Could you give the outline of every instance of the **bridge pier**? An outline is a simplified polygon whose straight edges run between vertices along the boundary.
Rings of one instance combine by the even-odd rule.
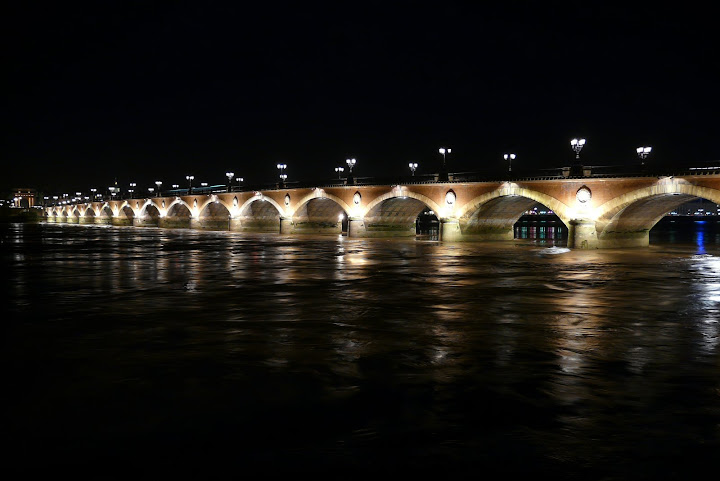
[[[446,242],[461,241],[463,237],[460,227],[459,219],[453,218],[442,218],[438,221],[440,222],[440,241]]]
[[[230,217],[226,218],[211,217],[201,218],[194,217],[189,219],[190,221],[190,228],[197,230],[230,230],[231,226],[231,221]]]
[[[111,222],[112,226],[131,226],[135,225],[134,222],[132,218],[120,217],[112,217]]]
[[[135,217],[132,221],[132,225],[136,227],[158,227],[158,218],[148,217],[142,218],[144,217]]]
[[[574,219],[570,221],[568,236],[568,248],[583,249],[596,249],[599,247],[599,243],[594,220],[588,219]]]
[[[281,217],[280,220],[280,234],[286,235],[292,233],[293,227],[292,222],[292,218]]]
[[[278,220],[276,219],[257,219],[250,217],[235,217],[230,220],[230,230],[235,232],[270,233],[279,233]]]
[[[95,217],[94,219],[94,223],[98,225],[111,225],[112,223],[112,218],[110,217]]]
[[[352,217],[348,217],[348,237],[364,237],[366,231],[364,221],[362,218]]]
[[[79,218],[79,224],[84,224],[82,225],[89,224],[94,224],[95,222],[95,218],[93,217],[87,216],[83,216]]]
[[[300,219],[286,218],[280,218],[280,235],[294,234],[338,235],[342,234],[342,222],[338,221],[334,222],[330,221]]]

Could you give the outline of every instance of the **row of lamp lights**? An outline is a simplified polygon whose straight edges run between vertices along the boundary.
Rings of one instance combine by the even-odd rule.
[[[582,138],[573,138],[570,142],[571,148],[575,153],[576,159],[580,159],[580,153],[586,143],[586,139]],[[642,146],[635,149],[641,163],[642,166],[645,160],[652,151],[652,146]],[[517,157],[515,153],[505,153],[503,156],[504,160],[508,161],[508,172],[512,172],[512,162]]]
[[[576,159],[579,159],[581,151],[586,143],[586,139],[582,138],[573,138],[570,142],[571,147],[576,155]],[[637,154],[642,164],[652,150],[651,146],[641,146],[636,149]],[[505,153],[503,156],[504,160],[508,162],[508,172],[512,172],[512,162],[518,156],[514,153]],[[443,157],[443,171],[446,171],[446,156],[452,152],[451,148],[442,147],[437,150]],[[276,166],[280,172],[279,177],[281,182],[285,182],[287,178],[285,171],[287,164],[279,163]],[[357,161],[355,158],[348,158],[346,161],[350,176]],[[228,179],[228,191],[231,190],[232,179],[236,176],[233,172],[225,172]],[[188,193],[192,193],[192,181],[196,178],[192,175],[187,175],[185,179],[189,182]],[[413,177],[419,164],[412,162],[408,165]],[[345,169],[342,167],[336,167],[335,170],[339,180]],[[129,184],[131,188],[127,191],[132,194],[135,190],[137,184],[133,182]],[[162,181],[155,181],[159,195],[162,184]],[[102,197],[102,194],[94,194],[98,189],[90,188],[96,198]],[[147,191],[151,194],[156,190],[150,186]],[[239,176],[236,180],[241,183],[245,180]],[[173,189],[179,188],[179,184],[172,184]],[[111,195],[115,197],[116,193],[111,188]],[[82,200],[80,196],[71,200]],[[200,183],[204,188],[208,183]],[[53,196],[53,200],[58,200],[58,196]],[[80,191],[75,194],[81,196]],[[84,198],[88,201],[88,196]]]
[[[585,138],[575,138],[570,141],[571,148],[576,153],[576,159],[579,159],[580,152],[587,142]],[[635,149],[642,165],[653,148],[649,146],[642,146]],[[437,150],[443,156],[443,163],[442,167],[444,172],[446,169],[446,156],[452,152],[451,148],[442,147]],[[502,156],[508,163],[508,171],[512,172],[512,162],[518,156],[514,153],[506,153]],[[415,161],[408,164],[412,176],[414,176],[418,165]],[[356,159],[345,159],[349,168],[349,172],[352,173],[352,168],[356,163]],[[345,169],[342,167],[336,167],[335,171],[338,175],[339,180]],[[286,164],[278,164],[278,168],[286,168]],[[281,175],[281,179],[285,180],[286,176]]]

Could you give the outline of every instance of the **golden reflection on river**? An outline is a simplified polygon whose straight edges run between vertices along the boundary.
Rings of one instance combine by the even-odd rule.
[[[581,251],[525,240],[483,244],[445,244],[433,240],[359,239],[63,225],[11,225],[2,227],[2,265],[11,295],[10,315],[5,322],[6,389],[11,407],[5,423],[17,457],[38,463],[29,447],[41,448],[47,457],[38,465],[78,467],[78,452],[85,463],[139,468],[143,461],[156,463],[157,475],[169,475],[180,460],[225,470],[263,469],[266,474],[366,472],[424,473],[452,465],[457,472],[533,476],[539,471],[559,479],[661,479],[667,472],[692,477],[720,451],[720,243],[656,243],[647,249]]]

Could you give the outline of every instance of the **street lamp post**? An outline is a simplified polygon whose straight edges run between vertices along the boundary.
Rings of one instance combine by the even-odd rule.
[[[162,181],[155,181],[155,183],[157,187],[157,195],[160,196],[161,196],[161,189]]]
[[[451,153],[451,148],[448,148],[442,147],[438,149],[438,151],[443,157],[443,162],[440,175],[440,180],[448,180],[448,174],[446,162],[446,155]]]
[[[413,177],[418,166],[418,164],[416,163],[411,163],[413,162],[409,163],[409,167],[411,171],[411,174]]]
[[[574,151],[576,155],[576,159],[580,159],[580,152],[584,146],[586,142],[586,139],[582,138],[578,139],[577,138],[573,138],[570,143],[571,145],[572,150]]]
[[[128,185],[130,185],[130,189],[128,189],[128,191],[131,195],[134,191],[135,186],[136,188],[136,183],[133,182]],[[133,196],[129,196],[130,199]]]
[[[354,158],[350,158],[346,159],[346,161],[347,166],[348,164],[349,171],[347,179],[347,183],[353,183],[354,185],[355,181],[352,172],[353,167],[356,165],[356,159]]]
[[[572,149],[576,154],[574,163],[570,169],[570,175],[575,176],[584,176],[584,170],[579,160],[580,158],[580,152],[583,148],[586,142],[585,138],[576,139],[578,138],[573,138],[570,143]]]
[[[644,162],[652,150],[652,146],[643,146],[638,148],[637,147],[636,152],[641,162],[641,165],[644,166]]]
[[[336,173],[338,173],[338,179],[341,179],[341,175],[344,170],[344,168],[342,167],[336,167],[335,170]]]
[[[232,172],[226,172],[226,174],[225,174],[228,179],[228,190],[226,191],[230,192],[231,191],[231,187],[232,179],[233,178],[235,174]]]
[[[192,181],[194,178],[194,176],[192,175],[186,175],[186,181],[187,179],[189,183],[188,194],[189,195],[193,194],[192,193]]]
[[[284,174],[284,170],[287,168],[287,164],[282,164],[278,163],[276,167],[280,172],[279,176],[280,180],[280,186],[284,186],[285,181],[288,175]]]
[[[516,154],[512,153],[507,153],[503,156],[506,161],[508,161],[508,172],[510,173],[512,170],[511,166],[512,160],[514,160],[516,158]]]

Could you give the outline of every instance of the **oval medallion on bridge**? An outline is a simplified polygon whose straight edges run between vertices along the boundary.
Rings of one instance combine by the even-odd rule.
[[[353,197],[353,201],[355,205],[359,205],[361,201],[361,194],[358,192],[356,192]]]
[[[591,198],[592,194],[589,188],[585,186],[583,186],[577,191],[576,195],[577,201],[583,204],[588,202]]]
[[[163,200],[161,204],[162,204],[162,208],[165,208],[165,201]]]
[[[140,202],[136,201],[136,209],[140,208],[139,207],[139,203]]]
[[[456,196],[453,190],[449,190],[446,194],[445,200],[448,205],[452,205],[455,203],[456,197]]]
[[[233,206],[236,207],[237,207],[238,203],[238,198],[236,197],[234,197],[233,202]]]
[[[290,202],[290,195],[288,194],[286,194],[284,198],[284,202],[285,206],[289,206]]]
[[[197,208],[197,199],[195,199],[194,202],[193,207],[196,208]]]

